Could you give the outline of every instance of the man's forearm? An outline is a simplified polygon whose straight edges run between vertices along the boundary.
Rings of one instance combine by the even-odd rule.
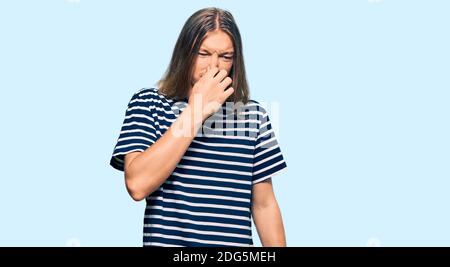
[[[286,241],[284,228],[280,209],[276,201],[275,201],[269,205],[263,206],[252,206],[252,213],[256,228],[257,228],[258,234],[262,244],[265,247],[286,247]]]
[[[127,187],[131,192],[134,199],[141,200],[161,186],[173,171],[190,145],[202,123],[202,117],[194,112],[192,107],[188,105],[178,118],[169,128],[162,137],[146,150],[134,158],[125,168],[126,174]]]

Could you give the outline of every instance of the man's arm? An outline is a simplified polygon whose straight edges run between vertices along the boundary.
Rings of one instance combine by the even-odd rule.
[[[224,70],[220,70],[217,68],[212,68],[194,85],[190,94],[189,101],[187,106],[178,118],[164,134],[161,138],[143,152],[133,152],[125,155],[124,169],[125,171],[125,181],[127,189],[132,198],[137,201],[142,200],[160,187],[174,170],[191,143],[202,124],[209,116],[218,110],[225,101],[235,90],[231,87],[226,89],[232,82],[231,78],[227,77],[228,73]]]
[[[191,106],[188,105],[178,118],[169,128],[159,140],[143,152],[132,152],[125,155],[125,180],[127,189],[130,195],[134,200],[139,201],[143,199],[161,186],[179,162],[194,138],[196,133],[200,127],[202,123],[201,117],[196,116]]]
[[[273,191],[272,180],[270,178],[262,182],[253,185],[252,208],[252,214],[259,237],[263,246],[266,247],[286,247],[286,242],[285,233],[281,213]]]

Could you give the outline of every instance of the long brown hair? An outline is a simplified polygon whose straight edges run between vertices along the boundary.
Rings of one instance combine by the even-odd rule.
[[[181,31],[173,51],[172,57],[169,66],[162,79],[158,81],[159,91],[166,96],[178,100],[186,98],[192,83],[193,66],[202,42],[208,32],[220,29],[229,35],[233,42],[234,49],[233,60],[233,64],[229,74],[232,79],[232,86],[235,91],[226,101],[235,103],[240,102],[246,104],[249,99],[249,90],[245,70],[241,38],[239,30],[231,13],[225,10],[217,8],[204,8],[196,12],[188,18]]]

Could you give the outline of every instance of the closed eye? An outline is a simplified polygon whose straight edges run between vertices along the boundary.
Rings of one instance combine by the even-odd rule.
[[[220,57],[226,60],[231,60],[233,59],[233,55],[221,55]],[[207,56],[211,55],[210,53],[206,52],[198,52],[198,55],[203,56]]]

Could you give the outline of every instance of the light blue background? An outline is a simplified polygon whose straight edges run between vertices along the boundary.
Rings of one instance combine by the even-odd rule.
[[[445,0],[415,0],[204,1],[8,0],[1,0],[0,5],[0,111],[1,120],[0,246],[142,246],[141,236],[144,202],[136,203],[126,193],[122,174],[109,166],[110,155],[117,139],[127,103],[137,89],[154,85],[166,69],[177,37],[185,21],[195,11],[206,6],[217,6],[231,10],[242,33],[247,71],[253,99],[265,102],[278,102],[280,107],[279,140],[289,170],[273,179],[290,246],[449,246],[450,130],[450,55],[449,48],[450,2]],[[260,245],[255,231],[255,245]]]

